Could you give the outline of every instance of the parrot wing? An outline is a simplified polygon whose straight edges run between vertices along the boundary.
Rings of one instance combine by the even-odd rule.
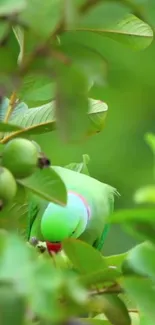
[[[30,201],[29,204],[27,222],[27,239],[28,241],[31,237],[35,237],[40,240],[43,240],[43,237],[41,233],[40,226],[42,216],[45,209],[48,204],[48,202],[39,198],[35,196],[32,196]]]

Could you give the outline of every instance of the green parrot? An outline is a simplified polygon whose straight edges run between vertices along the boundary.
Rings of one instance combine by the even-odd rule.
[[[87,175],[79,173],[69,169],[57,166],[51,166],[59,175],[66,185],[67,191],[67,203],[64,207],[57,204],[36,198],[31,201],[29,205],[28,226],[27,233],[29,241],[33,237],[40,241],[45,241],[49,252],[53,251],[56,253],[60,251],[62,247],[61,245],[63,240],[70,237],[77,238],[88,243],[97,249],[101,251],[109,226],[107,223],[109,215],[113,212],[114,204],[114,194],[119,195],[116,189],[93,178]]]

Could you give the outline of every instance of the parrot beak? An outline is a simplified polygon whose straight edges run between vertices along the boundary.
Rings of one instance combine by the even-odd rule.
[[[54,243],[46,241],[47,249],[49,253],[53,253],[52,252],[56,254],[57,253],[62,249],[62,245],[61,242],[54,242],[56,243],[52,242]]]

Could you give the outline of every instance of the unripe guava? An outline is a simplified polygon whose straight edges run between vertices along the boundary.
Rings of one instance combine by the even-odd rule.
[[[41,153],[41,148],[39,144],[33,140],[31,142],[34,144],[37,149],[38,153]]]
[[[17,188],[16,182],[13,176],[9,170],[3,167],[0,167],[0,200],[2,204],[6,204],[12,201],[12,200],[16,194]]]
[[[3,166],[4,166],[10,170],[15,177],[20,179],[25,178],[31,175],[35,170],[37,166],[38,160],[38,151],[36,146],[30,141],[26,139],[21,138],[17,138],[10,141],[5,145],[2,157],[2,162]]]

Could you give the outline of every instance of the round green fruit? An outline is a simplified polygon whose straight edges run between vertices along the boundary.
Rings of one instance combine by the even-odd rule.
[[[13,176],[9,170],[3,167],[0,167],[0,200],[2,204],[6,204],[12,201],[12,200],[16,194],[17,189],[17,185],[15,180]]]
[[[38,160],[38,151],[36,146],[30,141],[26,139],[21,138],[17,138],[10,141],[5,145],[2,157],[2,162],[3,166],[4,166],[10,170],[15,177],[20,179],[25,178],[31,175],[35,170],[37,166]]]

